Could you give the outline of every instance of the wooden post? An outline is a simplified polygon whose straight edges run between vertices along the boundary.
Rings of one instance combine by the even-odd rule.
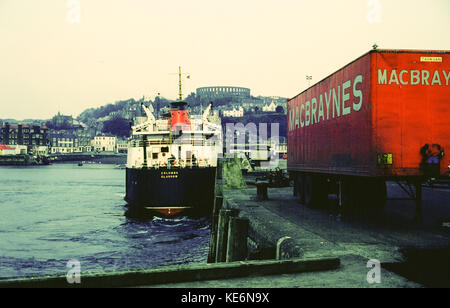
[[[249,222],[248,218],[236,217],[231,217],[229,223],[228,238],[227,245],[226,262],[241,261],[247,260],[248,252],[247,240],[248,236]]]
[[[228,228],[230,217],[237,217],[239,213],[239,209],[221,209],[218,220],[217,240],[216,249],[216,255],[215,262],[226,262],[226,254],[228,235]]]
[[[216,196],[213,210],[213,214],[211,220],[211,229],[209,246],[208,263],[214,263],[216,259],[217,236],[218,234],[218,223],[220,210],[222,209],[223,203],[223,196]]]

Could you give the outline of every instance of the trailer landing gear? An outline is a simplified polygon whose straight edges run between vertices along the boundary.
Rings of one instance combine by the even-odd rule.
[[[403,183],[400,181],[395,181],[402,190],[406,193],[408,197],[398,198],[389,198],[389,200],[414,200],[415,202],[416,209],[415,214],[415,221],[417,222],[421,222],[422,220],[422,180],[416,180],[412,181],[406,181]]]

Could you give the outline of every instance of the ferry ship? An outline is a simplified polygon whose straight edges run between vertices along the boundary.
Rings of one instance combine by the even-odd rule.
[[[125,200],[131,213],[149,213],[165,216],[183,215],[192,216],[203,216],[211,214],[214,201],[217,162],[218,154],[222,146],[222,133],[221,122],[218,114],[212,112],[212,102],[201,115],[190,115],[187,103],[182,101],[181,88],[181,69],[180,71],[180,87],[179,100],[171,103],[169,112],[161,115],[158,119],[154,117],[152,108],[141,104],[147,116],[144,121],[131,127],[132,133],[128,146],[128,152],[126,170],[126,193]]]

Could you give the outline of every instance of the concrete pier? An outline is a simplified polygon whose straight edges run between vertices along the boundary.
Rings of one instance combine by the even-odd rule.
[[[216,262],[224,262],[226,261],[228,241],[229,235],[229,224],[231,217],[235,217],[239,214],[239,210],[235,208],[236,209],[221,209],[220,212],[218,222],[217,234],[216,255]]]
[[[216,260],[217,245],[218,223],[220,210],[222,209],[223,203],[223,197],[221,196],[216,196],[214,205],[213,212],[211,219],[211,226],[209,246],[208,263],[214,263]]]
[[[348,264],[348,262],[367,262],[372,259],[378,261],[384,269],[390,269],[389,275],[396,278],[399,284],[393,283],[384,287],[398,287],[405,277],[419,277],[410,283],[423,283],[427,286],[450,286],[450,271],[444,259],[450,256],[450,234],[442,228],[442,218],[434,218],[438,215],[442,217],[450,217],[450,207],[442,207],[442,201],[450,201],[450,190],[439,189],[438,196],[424,189],[424,204],[423,208],[425,220],[418,224],[415,218],[415,202],[388,201],[385,210],[350,213],[343,216],[338,210],[337,199],[331,198],[319,208],[311,208],[299,203],[293,193],[292,187],[268,189],[269,200],[260,200],[256,185],[241,189],[223,189],[223,208],[239,210],[239,217],[248,219],[248,260],[264,259],[290,259],[339,258],[348,268],[362,266],[361,264]],[[350,281],[355,274],[364,278],[368,271],[363,269],[358,272],[347,272],[347,276]],[[395,197],[400,192],[392,182],[388,187],[389,194]],[[402,209],[403,218],[398,215],[398,209]],[[316,275],[326,277],[327,272]],[[352,287],[345,283],[341,286]],[[333,280],[325,281],[326,285]],[[342,268],[337,270],[348,271]]]
[[[248,237],[249,219],[240,217],[231,217],[229,222],[227,246],[226,261],[227,262],[239,261],[246,260],[248,256]]]

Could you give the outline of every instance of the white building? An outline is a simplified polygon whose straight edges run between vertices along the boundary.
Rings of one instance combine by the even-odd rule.
[[[94,149],[94,151],[101,152],[115,152],[116,148],[116,137],[114,136],[96,136],[92,141],[92,145]]]
[[[0,155],[10,155],[27,154],[27,146],[25,145],[6,145],[0,144]]]
[[[125,139],[117,139],[116,144],[116,153],[127,153],[128,149],[128,141]]]
[[[42,156],[47,156],[49,154],[49,150],[48,146],[38,146],[33,150],[35,150],[35,154]]]
[[[224,110],[223,112],[223,116],[228,117],[243,117],[244,113],[244,110],[242,106],[237,107],[239,108],[232,107],[234,108],[231,110]]]
[[[75,149],[75,136],[72,134],[60,134],[56,133],[54,134],[50,134],[51,152],[52,154],[63,153],[73,153]]]
[[[0,155],[14,155],[15,153],[15,148],[11,146],[7,145],[0,144]]]
[[[263,112],[275,112],[276,110],[277,105],[276,105],[273,100],[270,105],[264,105],[262,108]]]

